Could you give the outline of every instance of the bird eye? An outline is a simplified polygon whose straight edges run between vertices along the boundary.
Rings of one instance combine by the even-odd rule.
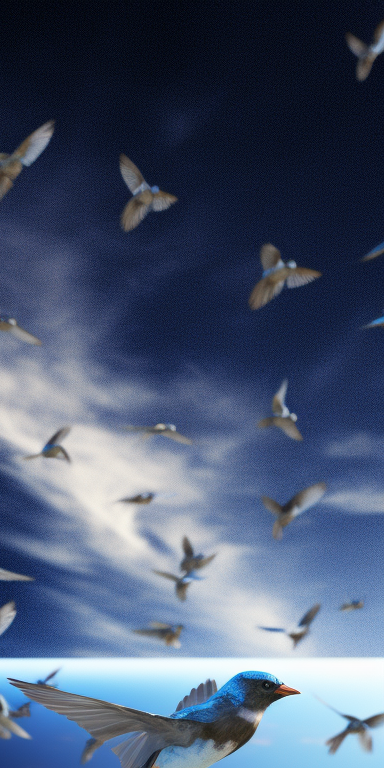
[[[272,683],[268,682],[269,681],[264,681],[262,684],[263,689],[268,690],[270,690],[272,687]]]

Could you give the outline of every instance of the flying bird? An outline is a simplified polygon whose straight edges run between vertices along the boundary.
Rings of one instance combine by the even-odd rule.
[[[194,703],[190,704],[189,697],[181,701],[177,710],[169,717],[160,716],[95,699],[15,680],[9,680],[30,698],[75,722],[89,732],[91,736],[102,743],[119,735],[127,737],[112,750],[119,758],[123,768],[166,768],[205,768],[237,750],[253,736],[265,711],[269,705],[283,697],[300,693],[268,673],[251,671],[238,674],[217,691],[214,681],[207,681],[189,695]]]
[[[33,459],[42,456],[46,458],[53,458],[62,459],[70,462],[71,460],[67,452],[59,443],[59,441],[64,439],[70,432],[70,427],[64,427],[55,433],[47,442],[40,453],[35,454],[23,457],[26,460]]]
[[[43,685],[47,685],[48,681],[52,680],[58,673],[61,669],[61,667],[55,670],[47,675],[43,680],[39,680],[38,679],[37,684]],[[56,686],[51,686],[54,687]]]
[[[153,574],[154,573],[167,579],[172,580],[175,584],[175,589],[177,597],[181,600],[185,602],[187,595],[187,589],[190,584],[193,580],[199,580],[202,578],[195,575],[192,571],[184,574],[183,576],[179,576],[166,572],[159,571],[157,570],[153,570]]]
[[[54,121],[50,120],[28,136],[16,150],[10,155],[4,153],[0,153],[0,201],[12,187],[14,179],[21,173],[23,166],[30,166],[39,156],[47,146],[54,132]]]
[[[361,259],[361,261],[366,261],[371,260],[383,254],[384,252],[384,242],[380,244],[377,247],[372,250]]]
[[[147,184],[138,168],[134,164],[126,155],[120,154],[120,171],[125,182],[133,196],[124,209],[121,218],[121,226],[126,231],[130,231],[137,227],[139,224],[151,210],[156,211],[162,211],[170,207],[173,203],[177,202],[177,197],[161,190],[156,186],[151,187]]]
[[[118,500],[119,502],[145,505],[150,503],[154,498],[156,494],[151,492],[147,492],[129,497],[123,498]]]
[[[34,577],[31,577],[19,574],[0,568],[0,581],[29,581],[34,580]]]
[[[284,505],[281,505],[274,500],[266,496],[262,496],[261,499],[265,507],[278,517],[274,524],[272,534],[274,539],[281,540],[283,533],[283,528],[298,516],[318,502],[322,497],[326,490],[326,483],[322,482],[310,486],[296,494],[293,498]]]
[[[289,381],[285,378],[279,389],[272,399],[272,411],[275,416],[264,418],[258,422],[258,428],[264,428],[274,426],[281,429],[286,434],[294,440],[301,441],[303,438],[296,425],[297,417],[296,413],[291,413],[285,403],[285,398]]]
[[[361,40],[350,33],[346,33],[346,41],[348,46],[351,51],[358,59],[356,69],[356,77],[358,81],[364,81],[368,76],[371,70],[373,64],[378,55],[384,50],[384,20],[377,27],[374,33],[373,43],[369,46],[362,42]]]
[[[12,335],[21,340],[33,345],[41,345],[42,343],[39,339],[31,334],[20,326],[18,324],[16,319],[2,314],[0,317],[0,331],[10,332]],[[0,176],[0,184],[1,182],[1,174]],[[0,192],[1,195],[1,189]]]
[[[2,606],[0,609],[0,636],[6,631],[13,621],[16,615],[16,607],[14,601],[10,601]]]
[[[326,741],[326,745],[329,746],[329,753],[334,754],[338,749],[346,736],[353,733],[357,734],[361,748],[367,752],[372,752],[373,745],[371,736],[369,732],[369,728],[375,728],[384,724],[384,712],[368,718],[364,720],[342,713],[329,705],[324,701],[316,696],[320,702],[339,715],[349,721],[348,726],[342,732]]]
[[[190,445],[193,441],[176,431],[176,426],[173,424],[159,423],[153,426],[132,426],[130,425],[124,428],[131,432],[142,432],[144,438],[148,438],[154,435],[161,435],[174,440],[177,442]]]
[[[281,628],[276,628],[260,626],[258,628],[266,631],[275,632],[282,632],[288,635],[293,641],[293,645],[294,649],[296,646],[309,632],[310,625],[319,611],[321,606],[320,604],[315,604],[310,610],[306,612],[297,626],[292,629],[288,630]]]
[[[80,761],[80,764],[83,765],[90,761],[93,756],[94,752],[103,744],[103,740],[99,740],[94,738],[87,739],[87,741],[83,750]]]
[[[166,645],[171,647],[180,648],[181,644],[179,639],[181,632],[185,627],[182,625],[173,625],[156,621],[152,621],[150,624],[150,628],[131,630],[136,634],[151,637],[159,640],[165,642]]]
[[[249,299],[250,308],[254,310],[259,308],[265,305],[281,292],[285,284],[290,288],[298,287],[312,281],[321,276],[320,272],[305,268],[298,267],[295,261],[289,261],[285,263],[282,261],[280,251],[270,243],[263,245],[260,251],[260,257],[263,269],[262,279],[257,283],[252,292]]]
[[[12,714],[9,710],[9,707],[4,697],[0,693],[0,738],[7,739],[11,738],[12,733],[24,739],[29,739],[32,737],[27,732],[11,719]]]
[[[365,329],[373,327],[379,327],[384,325],[384,316],[381,317],[362,327]]]
[[[182,547],[185,555],[180,564],[180,570],[184,571],[188,574],[195,570],[203,568],[207,565],[216,557],[216,553],[206,557],[202,554],[196,555],[188,538],[184,535],[182,542]]]
[[[350,612],[364,607],[364,601],[362,600],[355,600],[353,601],[347,602],[341,605],[342,606],[338,609],[341,611],[346,612]]]

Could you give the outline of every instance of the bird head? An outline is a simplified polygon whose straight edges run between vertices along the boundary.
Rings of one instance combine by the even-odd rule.
[[[262,712],[272,703],[286,696],[301,693],[297,690],[289,687],[284,684],[277,678],[269,673],[257,671],[248,671],[239,674],[234,677],[224,686],[220,689],[219,693],[228,693],[238,704],[247,709],[254,712]]]
[[[296,422],[298,417],[297,416],[295,413],[290,413],[290,419],[294,422]]]
[[[155,185],[151,187],[151,192],[154,194],[158,193],[160,191],[158,186]]]
[[[291,260],[287,262],[286,261],[286,266],[291,269],[295,269],[297,267],[297,263],[295,261]]]

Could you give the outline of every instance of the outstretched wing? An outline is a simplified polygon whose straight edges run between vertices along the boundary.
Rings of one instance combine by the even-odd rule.
[[[171,205],[177,202],[178,198],[171,194],[163,191],[159,189],[159,192],[155,193],[153,197],[152,204],[152,209],[157,212],[168,209]]]
[[[125,207],[121,215],[121,225],[124,231],[130,231],[138,226],[148,213],[150,209],[150,205],[142,200],[140,193],[135,197],[133,197]]]
[[[0,609],[0,636],[6,631],[13,621],[16,615],[16,609],[14,601],[10,601],[2,606]]]
[[[34,162],[47,146],[54,132],[55,121],[51,120],[46,123],[27,137],[13,154],[26,166],[30,166]]]
[[[302,441],[303,438],[294,421],[289,417],[281,417],[277,416],[279,417],[274,417],[274,425],[279,428],[288,436],[293,439],[297,441]]]
[[[177,583],[179,581],[179,577],[174,575],[167,572],[157,571],[159,570],[153,570],[153,574],[154,573],[165,578]]]
[[[1,568],[0,569],[0,581],[29,581],[34,580],[34,577],[25,576],[20,574],[14,573]]]
[[[182,542],[182,547],[184,552],[187,557],[193,557],[194,554],[192,546],[189,540],[186,536],[184,536]]]
[[[333,754],[336,752],[343,741],[348,734],[348,730],[344,730],[344,731],[334,737],[331,738],[324,743],[328,746],[329,746],[329,754]]]
[[[17,338],[30,344],[39,346],[43,344],[38,338],[31,334],[27,331],[17,324],[12,325],[9,329],[10,333]]]
[[[275,628],[260,626],[258,626],[258,628],[266,631],[275,632],[281,632],[285,633],[286,631],[285,629],[281,628]]]
[[[368,46],[362,41],[358,38],[352,34],[348,32],[345,36],[346,42],[349,48],[354,55],[360,58],[366,55],[368,51]]]
[[[371,717],[364,720],[363,723],[372,728],[374,728],[384,724],[384,713],[382,713]]]
[[[285,276],[285,272],[281,280],[272,280],[270,275],[261,279],[254,288],[249,298],[249,307],[254,310],[260,308],[268,303],[281,292],[284,286]]]
[[[290,273],[286,280],[286,284],[288,288],[292,288],[301,286],[306,284],[320,277],[322,273],[317,271],[305,268],[297,267],[293,269],[289,269]]]
[[[290,509],[294,507],[298,508],[297,514],[301,514],[320,500],[326,491],[326,483],[320,482],[306,488],[298,493],[290,500],[289,505]]]
[[[183,698],[176,707],[175,712],[199,704],[206,702],[213,695],[217,692],[217,685],[215,680],[207,679],[205,683],[201,683],[197,688],[193,688],[188,695]]]
[[[150,189],[149,185],[145,182],[144,178],[137,167],[125,154],[121,154],[119,159],[120,165],[120,171],[125,182],[132,194],[140,187]]]
[[[161,432],[159,430],[159,433],[176,441],[177,442],[184,444],[190,445],[194,442],[193,441],[185,436],[174,430],[165,430]]]
[[[12,188],[13,184],[12,180],[5,174],[2,172],[0,172],[0,200],[4,199],[3,198],[11,188]],[[2,737],[5,738],[7,737]]]
[[[262,245],[260,252],[260,258],[263,270],[273,269],[275,267],[281,262],[282,267],[283,264],[280,251],[276,247],[270,243]]]
[[[283,412],[283,407],[285,403],[285,398],[287,390],[288,384],[288,379],[284,379],[279,389],[274,396],[272,402],[272,412],[277,415],[281,415]]]
[[[384,242],[383,242],[373,249],[362,258],[361,261],[366,261],[371,260],[379,256],[384,253]]]
[[[369,730],[364,729],[358,732],[358,737],[360,745],[365,752],[372,752],[372,738],[368,731]]]
[[[57,444],[62,440],[68,435],[70,431],[70,427],[64,427],[59,430],[48,440],[46,446],[50,445]]]
[[[298,625],[299,627],[308,626],[310,625],[319,611],[321,606],[321,604],[315,604],[314,606],[305,613]]]

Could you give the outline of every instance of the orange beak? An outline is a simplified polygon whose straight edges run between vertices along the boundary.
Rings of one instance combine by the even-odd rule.
[[[281,684],[276,690],[275,688],[275,693],[276,693],[282,696],[287,696],[295,694],[300,694],[300,691],[299,691],[295,689],[291,688],[284,684]]]

